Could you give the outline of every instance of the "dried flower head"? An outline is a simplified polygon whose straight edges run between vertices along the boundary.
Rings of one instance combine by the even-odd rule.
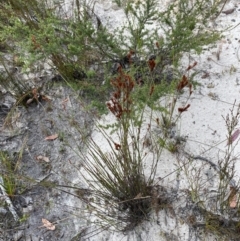
[[[130,113],[131,109],[130,107],[132,103],[132,101],[130,97],[130,94],[133,89],[135,85],[135,81],[133,80],[131,76],[125,73],[124,72],[120,66],[118,73],[119,73],[118,76],[111,80],[111,83],[115,90],[115,91],[110,99],[106,104],[108,108],[117,118],[121,118],[122,114],[125,113]]]
[[[187,105],[187,106],[180,108],[178,108],[178,111],[181,113],[185,111],[187,111],[187,110],[190,106],[190,104]]]
[[[196,60],[191,66],[190,64],[186,70],[187,71],[188,71],[193,68],[197,65],[197,64]]]
[[[183,74],[182,78],[177,87],[177,90],[180,91],[181,90],[189,84],[189,82],[186,76],[184,75]]]

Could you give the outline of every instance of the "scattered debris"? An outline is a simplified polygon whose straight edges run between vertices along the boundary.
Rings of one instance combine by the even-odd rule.
[[[210,75],[208,72],[205,72],[201,77],[203,79],[205,79],[211,76]]]
[[[50,162],[50,159],[47,157],[39,155],[39,156],[36,157],[36,160],[41,161]]]
[[[237,196],[237,192],[236,188],[231,186],[230,189],[230,194],[228,200],[229,200],[229,204],[230,208],[236,208],[237,206],[238,200]]]
[[[42,218],[42,222],[44,227],[45,227],[49,230],[53,230],[51,231],[55,230],[55,225],[47,220],[47,219]]]
[[[44,139],[45,140],[54,140],[58,138],[58,134],[54,134],[54,135],[49,136]]]
[[[240,129],[237,129],[231,136],[228,141],[227,145],[229,145],[233,143],[238,137],[240,133]]]

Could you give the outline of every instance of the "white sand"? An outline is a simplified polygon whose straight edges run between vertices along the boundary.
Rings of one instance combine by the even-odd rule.
[[[193,79],[202,85],[197,86],[190,98],[188,102],[191,105],[187,112],[183,113],[177,124],[177,131],[179,135],[187,137],[186,145],[184,150],[194,155],[200,155],[209,159],[214,163],[217,163],[219,159],[223,158],[227,147],[227,141],[226,139],[227,131],[223,117],[225,118],[236,99],[236,104],[240,104],[240,69],[239,65],[240,59],[240,24],[240,6],[240,2],[236,0],[231,0],[225,6],[225,10],[235,7],[235,11],[228,15],[221,13],[216,21],[218,30],[227,30],[223,32],[223,38],[217,42],[215,47],[208,48],[200,55],[191,54],[191,56],[184,56],[181,64],[183,70],[195,61],[197,61],[197,65],[192,71],[199,71],[199,74]],[[133,231],[126,234],[104,232],[88,240],[138,241],[143,240],[153,241],[162,240],[215,240],[207,236],[199,238],[193,235],[187,223],[180,218],[163,210],[157,214],[152,214],[150,221],[145,221]],[[105,18],[105,21],[109,21],[109,26],[115,27],[123,24],[123,12],[109,1],[102,1],[96,4],[96,11],[100,18]],[[177,155],[164,151],[162,155],[161,160],[156,177],[164,177],[178,168]],[[205,181],[206,192],[210,192],[217,185],[211,181],[206,181],[204,172],[208,172],[208,175],[214,175],[214,170],[210,170],[209,166],[203,170],[200,177]],[[240,162],[239,158],[240,148],[238,143],[235,148],[233,154],[236,158],[235,162],[236,166],[236,171],[234,179],[238,182],[240,171]],[[176,173],[171,174],[160,183],[168,188],[177,186]],[[179,214],[179,207],[184,207],[186,203],[186,195],[180,192],[178,202],[174,202],[173,206]],[[108,145],[103,140],[101,134],[93,133],[94,138],[105,151],[109,151]],[[180,189],[190,189],[188,179],[181,172],[180,181]],[[185,90],[185,92],[178,101],[177,107],[181,107],[185,101],[187,95]],[[106,123],[113,120],[114,116],[110,114],[103,117],[102,121]],[[196,182],[196,173],[190,172],[189,178]],[[198,161],[198,167],[202,166],[204,162]],[[206,73],[210,75],[206,78],[201,77]],[[218,60],[216,52],[221,52]]]

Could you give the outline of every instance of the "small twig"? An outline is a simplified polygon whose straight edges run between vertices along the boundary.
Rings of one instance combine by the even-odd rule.
[[[144,196],[146,197],[142,197],[134,198],[130,199],[119,202],[117,203],[119,204],[131,201],[136,200],[148,199],[152,197],[150,196]]]
[[[223,9],[225,6],[228,0],[225,0],[225,1],[221,9],[215,18],[216,19],[217,19],[223,10]]]
[[[240,63],[239,52],[240,45],[237,50],[237,58]]]
[[[208,159],[204,157],[200,156],[192,156],[186,153],[189,157],[195,160],[199,160],[204,161],[210,164],[210,167],[211,165],[214,169],[215,170],[220,173],[223,171],[214,163]],[[233,179],[229,181],[229,184],[233,187],[237,188],[235,180],[233,180]],[[226,175],[225,172],[224,174]]]

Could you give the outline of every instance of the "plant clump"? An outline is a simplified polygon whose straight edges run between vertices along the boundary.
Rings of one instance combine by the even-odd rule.
[[[142,150],[142,145],[140,139],[143,118],[138,113],[137,107],[133,98],[132,100],[132,94],[137,85],[131,76],[123,71],[121,66],[118,71],[118,75],[111,81],[114,91],[110,99],[106,104],[111,113],[116,117],[116,122],[112,127],[116,136],[116,141],[111,135],[107,134],[107,127],[101,127],[97,129],[103,135],[111,149],[110,152],[104,153],[96,142],[91,138],[87,140],[88,152],[84,166],[84,170],[92,177],[86,180],[92,192],[105,202],[108,200],[112,205],[105,218],[106,220],[111,217],[113,224],[116,228],[124,230],[132,228],[140,222],[148,217],[152,209],[152,201],[158,199],[158,204],[161,205],[161,197],[156,197],[155,193],[154,180],[155,173],[158,160],[153,160],[151,176],[146,176],[144,172],[144,163],[145,155]],[[91,203],[97,210],[99,216],[103,217],[103,212],[95,202]],[[135,135],[131,134],[137,130],[139,132]]]

